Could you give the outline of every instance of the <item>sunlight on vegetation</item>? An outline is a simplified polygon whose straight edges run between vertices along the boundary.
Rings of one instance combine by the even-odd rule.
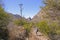
[[[19,19],[18,19],[14,21],[14,25],[15,24],[18,26],[22,26],[28,22],[22,19],[23,20]]]
[[[50,29],[48,23],[46,21],[42,21],[38,23],[37,24],[38,29],[39,28],[41,32],[47,35],[49,33]]]
[[[18,26],[23,26],[29,33],[31,29],[33,25],[33,23],[32,22],[28,22],[22,19],[23,20],[16,20],[15,19],[14,24]]]
[[[37,24],[38,29],[39,27],[40,32],[44,33],[46,36],[53,37],[55,35],[59,35],[60,33],[60,26],[57,24],[59,23],[53,22],[51,24],[47,24],[49,23],[45,20],[46,21],[41,21],[38,23]],[[51,38],[52,40],[54,39],[52,38]]]
[[[2,39],[7,40],[8,40],[8,31],[7,26],[9,22],[9,16],[0,5],[0,40]]]
[[[20,27],[21,26],[21,27],[24,27],[24,29],[21,30],[24,30],[25,29],[27,34],[27,37],[29,37],[29,33],[31,32],[31,28],[37,27],[40,32],[49,37],[51,40],[58,40],[56,39],[57,35],[60,37],[60,12],[59,12],[60,11],[60,0],[43,0],[43,2],[45,5],[44,7],[43,6],[41,10],[43,10],[41,13],[44,13],[45,11],[46,15],[42,14],[36,16],[37,21],[39,20],[39,16],[41,18],[41,20],[38,22],[35,23],[34,19],[32,19],[34,22],[31,21],[31,20],[27,20],[25,17],[24,18],[22,17],[22,19],[20,19],[21,17],[17,15],[17,17],[15,18],[16,15],[13,15],[13,14],[10,15],[10,14],[7,13],[2,7],[2,6],[0,6],[0,40],[4,39],[3,40],[8,40],[9,39],[9,32],[11,32],[11,30],[13,30],[14,29],[14,32],[10,33],[13,34],[16,30],[19,30],[19,32],[17,31],[17,33],[19,35],[20,30],[17,28],[17,29],[16,28],[14,29],[15,26]],[[11,29],[8,30],[8,28],[7,27],[9,23],[12,23],[9,25],[9,28],[11,28]],[[54,19],[53,21],[52,19]],[[21,37],[21,34],[20,34]],[[13,35],[16,36],[16,35]],[[55,15],[53,16],[53,15]],[[10,18],[10,17],[12,17]],[[23,36],[25,36],[23,35]],[[22,10],[21,10],[22,11]],[[51,14],[51,15],[50,14]],[[11,16],[12,15],[12,16]],[[13,18],[13,19],[12,19]],[[45,18],[46,18],[46,19]],[[25,19],[26,19],[26,20]],[[42,19],[43,19],[43,20]],[[50,19],[51,19],[51,20]],[[11,21],[12,20],[12,21]],[[42,21],[41,20],[42,20]],[[56,20],[56,21],[55,20]],[[13,25],[14,24],[14,25]],[[14,27],[13,27],[14,26]],[[12,27],[12,28],[11,28]],[[16,29],[16,30],[15,30]],[[14,38],[14,37],[13,38]],[[23,37],[22,37],[23,38]]]

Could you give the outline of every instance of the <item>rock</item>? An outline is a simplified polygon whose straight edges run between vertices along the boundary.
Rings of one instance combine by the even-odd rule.
[[[38,22],[42,20],[47,20],[49,22],[60,22],[59,19],[60,21],[60,11],[56,9],[52,9],[54,8],[50,9],[47,9],[49,10],[43,9],[40,11],[33,17],[32,22]]]
[[[24,40],[26,36],[26,29],[25,31],[24,27],[20,26],[17,26],[12,23],[8,25],[9,35],[9,40]]]
[[[36,27],[34,28],[32,28],[29,36],[29,40],[48,40],[49,38],[39,31],[38,32]]]

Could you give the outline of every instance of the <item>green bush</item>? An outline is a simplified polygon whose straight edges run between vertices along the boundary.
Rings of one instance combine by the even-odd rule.
[[[50,27],[51,31],[57,34],[60,34],[60,31],[59,33],[60,29],[60,25],[58,23],[54,22],[50,25]]]
[[[26,29],[29,33],[33,25],[32,23],[27,23],[23,25],[25,29]]]
[[[24,20],[16,20],[14,21],[15,25],[24,27],[26,31],[27,36],[29,36],[29,33],[33,25],[33,23],[32,22],[28,22]]]
[[[15,25],[20,26],[24,26],[22,25],[27,24],[27,21],[26,21],[22,19],[23,20],[19,19],[16,19],[14,22]]]
[[[9,16],[0,5],[0,40],[2,39],[7,40],[8,38],[8,31],[7,26],[9,22]]]
[[[39,24],[38,22],[36,26],[39,28],[40,32],[41,32],[46,35],[52,40],[53,40],[57,39],[55,37],[56,35],[60,35],[60,27],[57,22],[48,23],[47,21],[40,21]]]
[[[32,23],[26,21],[22,19],[23,20],[16,20],[14,21],[15,25],[19,26],[23,26],[27,31],[30,31],[31,26],[32,28]]]
[[[39,31],[45,34],[48,35],[48,34],[50,30],[49,26],[46,21],[42,21],[38,23],[37,22],[37,27],[41,30]]]

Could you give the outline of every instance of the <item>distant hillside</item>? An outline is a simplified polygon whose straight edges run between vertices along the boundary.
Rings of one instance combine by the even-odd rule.
[[[17,19],[21,19],[21,18],[25,20],[27,19],[25,17],[21,17],[21,16],[17,14],[7,13],[9,14],[12,21],[13,21]]]
[[[34,22],[38,22],[42,20],[52,21],[56,21],[60,22],[60,10],[55,9],[51,8],[47,10],[43,9],[36,14],[33,18],[32,21]]]

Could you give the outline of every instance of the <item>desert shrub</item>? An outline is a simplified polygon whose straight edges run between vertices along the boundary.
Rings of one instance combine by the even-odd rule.
[[[22,20],[20,19],[16,19],[14,22],[14,24],[18,26],[22,26],[28,22],[24,20],[22,18]]]
[[[8,38],[8,31],[7,26],[9,22],[9,16],[0,5],[0,40],[3,39],[3,40],[7,40]]]
[[[56,37],[54,36],[60,35],[60,27],[57,22],[53,22],[49,24],[47,21],[39,21],[41,22],[37,23],[37,27],[39,28],[40,32],[41,32],[46,35],[52,40],[56,40]]]
[[[28,36],[31,29],[33,25],[33,23],[31,22],[26,22],[28,21],[21,19],[23,20],[16,20],[14,21],[15,25],[24,27],[24,28],[26,31],[27,36]]]
[[[48,26],[47,21],[39,21],[41,22],[37,23],[37,27],[41,30],[39,31],[45,34],[48,35],[48,34],[50,30],[49,25]]]

